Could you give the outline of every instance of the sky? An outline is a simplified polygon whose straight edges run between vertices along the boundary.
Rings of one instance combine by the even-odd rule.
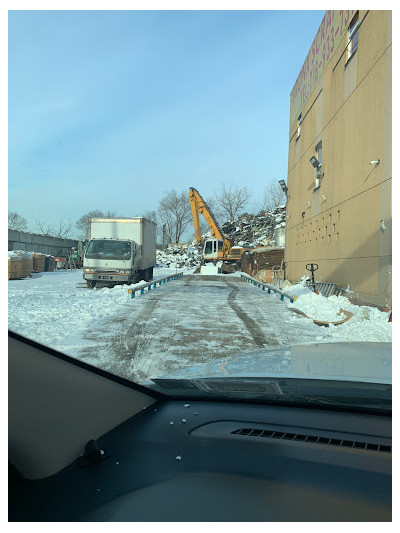
[[[37,231],[34,218],[56,225],[62,220],[74,222],[90,210],[114,211],[121,216],[139,216],[156,209],[164,193],[171,189],[187,191],[195,186],[205,199],[212,199],[222,182],[250,187],[254,205],[262,198],[265,189],[270,183],[287,178],[290,94],[325,11],[33,11],[8,11],[8,175],[8,211],[16,211],[27,219],[29,231]]]

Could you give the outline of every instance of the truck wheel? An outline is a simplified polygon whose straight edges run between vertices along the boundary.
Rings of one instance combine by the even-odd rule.
[[[147,269],[148,273],[148,281],[151,281],[153,278],[153,269],[152,267]]]
[[[95,288],[96,284],[96,281],[88,280],[87,279],[87,284],[88,288]]]

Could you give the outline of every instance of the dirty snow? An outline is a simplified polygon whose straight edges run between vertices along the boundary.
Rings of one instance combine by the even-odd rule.
[[[329,333],[330,341],[376,342],[392,342],[392,323],[388,322],[390,312],[381,311],[375,307],[354,305],[344,296],[331,296],[327,297],[315,293],[308,288],[306,284],[306,279],[304,276],[299,283],[285,288],[283,292],[297,298],[292,304],[288,299],[286,304],[289,309],[294,308],[299,310],[306,314],[310,319],[323,321],[334,322],[346,317],[340,310],[341,309],[355,314],[348,321],[338,326],[329,325]]]
[[[279,297],[236,279],[234,275],[220,275],[215,282],[202,275],[185,276],[134,299],[127,293],[128,285],[90,290],[85,287],[81,270],[64,270],[35,274],[30,278],[9,281],[9,329],[72,356],[131,379],[162,376],[171,371],[263,346],[346,341],[391,342],[393,324],[388,322],[388,314],[372,307],[352,305],[345,296],[327,298],[313,293],[303,283],[286,289],[289,294],[298,294],[298,299],[292,304],[280,301]],[[338,326],[320,327],[307,318],[291,311],[289,307],[295,307],[310,315],[324,319],[336,313],[340,307],[355,314],[348,322]],[[155,280],[175,272],[177,268],[154,268]],[[190,275],[193,271],[193,267],[178,270]]]

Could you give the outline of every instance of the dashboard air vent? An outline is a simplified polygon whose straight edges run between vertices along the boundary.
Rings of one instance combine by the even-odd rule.
[[[323,437],[319,436],[285,432],[250,428],[243,428],[232,431],[231,434],[252,437],[256,437],[286,440],[298,441],[310,443],[344,447],[382,452],[391,453],[392,449],[391,445],[364,442],[351,440],[347,440],[336,438]]]

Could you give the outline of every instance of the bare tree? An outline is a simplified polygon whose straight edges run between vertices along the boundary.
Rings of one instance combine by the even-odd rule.
[[[217,202],[217,213],[226,220],[233,221],[237,218],[237,216],[243,212],[251,197],[251,190],[245,186],[241,187],[233,184],[227,185],[223,183],[220,188],[215,194]]]
[[[12,230],[23,231],[27,229],[27,220],[16,212],[8,212],[8,228]]]
[[[66,220],[61,219],[58,224],[55,225],[53,231],[53,235],[56,237],[68,238],[68,237],[72,236],[70,235],[74,225],[70,218]]]
[[[36,218],[33,219],[39,232],[44,235],[50,235],[54,237],[61,238],[68,238],[73,228],[73,222],[69,219],[65,221],[62,218],[57,224],[53,225],[49,224],[47,221]]]
[[[145,212],[142,216],[147,219],[157,224],[158,224],[158,218],[156,210],[152,210]]]
[[[75,225],[82,233],[82,238],[86,239],[88,237],[89,225],[89,220],[92,218],[112,218],[116,216],[115,212],[110,211],[104,212],[98,209],[95,209],[81,216],[75,224]]]
[[[272,182],[265,188],[262,201],[259,207],[259,211],[265,212],[270,211],[274,209],[280,205],[286,202],[286,196],[278,182]]]
[[[190,204],[187,193],[183,191],[179,194],[174,188],[166,193],[159,203],[159,216],[162,224],[166,224],[169,233],[175,243],[179,243],[181,238],[191,221],[192,217]]]

